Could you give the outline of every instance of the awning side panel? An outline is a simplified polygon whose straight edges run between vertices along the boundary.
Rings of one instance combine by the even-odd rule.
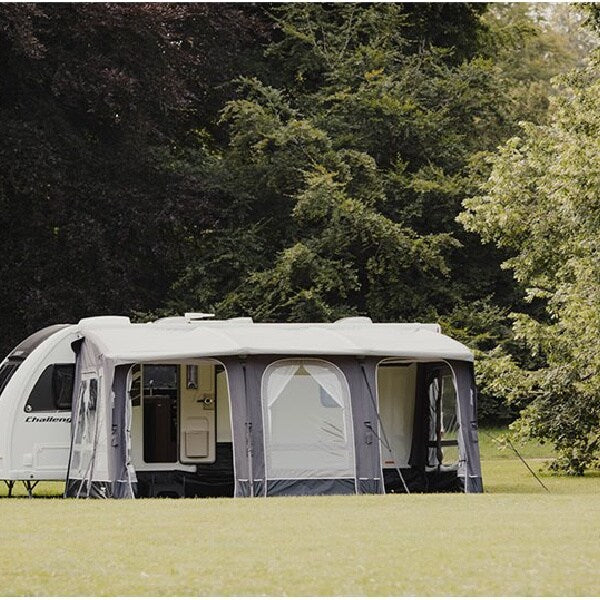
[[[235,479],[234,492],[234,497],[245,497],[250,496],[250,465],[253,459],[249,454],[251,448],[248,433],[248,425],[250,421],[247,414],[246,393],[248,373],[245,362],[236,356],[218,358],[225,366],[229,394],[233,452],[234,475]]]
[[[135,471],[131,462],[130,450],[131,446],[131,403],[128,396],[128,388],[130,365],[118,365],[115,369],[113,386],[114,400],[111,410],[111,421],[109,457],[110,471],[113,475],[111,489],[111,496],[115,498],[135,498]]]
[[[350,386],[353,418],[357,485],[355,490],[359,493],[365,493],[376,494],[383,493],[383,480],[379,439],[380,431],[376,400],[377,388],[376,369],[379,359],[370,357],[360,360],[353,357],[331,357],[332,362],[338,365],[343,372]]]
[[[455,375],[459,401],[460,415],[460,438],[462,449],[465,454],[466,465],[465,474],[465,491],[469,493],[478,493],[483,492],[479,444],[478,439],[477,408],[477,391],[474,379],[473,363],[458,361],[449,361]]]
[[[108,444],[109,436],[107,430],[110,426],[113,367],[109,362],[103,360],[96,346],[90,340],[84,339],[77,349],[75,386],[72,406],[72,435],[65,495],[79,497],[108,497],[111,493],[111,483],[113,479],[110,474]]]

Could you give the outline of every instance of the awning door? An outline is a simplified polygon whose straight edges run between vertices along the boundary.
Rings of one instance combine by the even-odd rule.
[[[100,379],[96,372],[85,372],[81,374],[80,398],[78,404],[72,450],[69,479],[81,479],[80,490],[89,490],[93,475],[95,450],[98,443],[99,427],[98,419]]]

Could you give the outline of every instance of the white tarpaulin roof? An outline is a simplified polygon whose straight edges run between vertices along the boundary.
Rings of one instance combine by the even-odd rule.
[[[182,317],[169,318],[146,324],[131,324],[126,317],[98,317],[82,320],[79,324],[80,335],[94,342],[104,356],[117,362],[151,362],[231,355],[275,354],[280,355],[353,355],[397,357],[412,359],[444,359],[472,361],[474,356],[466,346],[441,333],[437,324],[372,323],[367,317],[348,318],[332,323],[253,323],[251,319],[241,318],[222,321],[189,321]]]

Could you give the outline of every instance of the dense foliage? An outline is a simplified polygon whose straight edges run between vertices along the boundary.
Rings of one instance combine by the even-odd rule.
[[[228,134],[228,145],[212,154],[204,144],[196,157],[179,157],[200,167],[217,189],[231,198],[231,227],[213,230],[192,238],[190,266],[176,289],[181,306],[199,301],[223,314],[246,312],[260,319],[328,319],[351,312],[367,313],[377,320],[432,318],[465,301],[498,294],[504,299],[510,296],[509,279],[498,270],[499,253],[491,247],[484,248],[455,222],[469,177],[466,167],[473,154],[498,145],[514,125],[507,113],[510,103],[493,62],[478,57],[478,31],[484,27],[475,10],[467,6],[444,7],[464,28],[452,27],[447,18],[444,33],[439,33],[440,21],[432,19],[427,32],[420,16],[396,5],[356,6],[287,5],[275,13],[282,34],[266,48],[267,59],[275,76],[239,80],[238,97],[227,104],[221,117]],[[237,258],[220,270],[233,238],[249,249],[251,264]],[[442,38],[453,48],[454,33],[462,44],[460,61],[453,49],[431,46],[431,38]],[[207,271],[221,275],[221,280],[206,286]],[[466,47],[464,23],[470,23],[471,47]]]
[[[215,207],[199,190],[195,177],[163,168],[163,147],[182,142],[197,121],[209,121],[224,101],[221,86],[237,73],[239,58],[263,28],[253,13],[235,8],[200,5],[5,4],[0,6],[0,67],[3,75],[0,91],[0,221],[3,234],[0,245],[2,327],[1,344],[5,351],[27,334],[47,323],[71,321],[85,315],[151,309],[161,302],[178,270],[179,221],[210,223]]]
[[[599,251],[600,213],[600,71],[594,66],[562,78],[559,83],[561,93],[553,101],[550,124],[543,126],[523,123],[521,135],[509,140],[492,160],[492,174],[483,187],[484,194],[465,201],[467,211],[461,218],[468,228],[479,232],[485,240],[493,240],[514,253],[505,264],[526,287],[529,298],[544,300],[547,313],[543,320],[525,314],[515,315],[515,331],[541,363],[536,369],[523,369],[505,356],[490,374],[502,388],[502,393],[510,400],[525,396],[531,400],[519,424],[521,431],[554,442],[560,454],[556,465],[580,474],[598,460],[600,447],[600,255]]]
[[[583,64],[595,41],[567,6],[456,4],[285,4],[286,5],[116,4],[0,5],[0,63],[4,82],[0,90],[1,347],[6,351],[28,333],[48,323],[74,321],[90,314],[114,313],[149,316],[190,310],[214,310],[220,316],[247,314],[258,320],[331,320],[347,314],[367,314],[377,321],[439,320],[447,331],[475,349],[484,420],[513,419],[530,401],[525,420],[530,432],[555,442],[564,417],[547,418],[557,401],[568,415],[573,389],[581,400],[583,427],[558,444],[570,451],[577,445],[581,469],[590,464],[596,413],[593,407],[593,362],[580,296],[594,275],[592,244],[593,212],[584,210],[598,185],[581,154],[577,162],[566,146],[583,153],[587,147],[573,132],[593,127],[593,100],[584,94],[585,83],[594,84],[593,71],[581,70],[556,89],[551,78]],[[576,185],[589,186],[582,212],[590,215],[585,229],[567,230],[570,217],[559,202],[581,196]],[[550,156],[562,150],[572,172],[569,191],[545,187],[558,181]],[[566,104],[576,97],[586,115],[570,115]],[[594,6],[586,9],[588,23],[598,23]],[[531,234],[528,219],[539,219],[539,232]],[[459,222],[464,197],[471,197]]]

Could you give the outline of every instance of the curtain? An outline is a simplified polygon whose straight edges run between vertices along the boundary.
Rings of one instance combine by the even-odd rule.
[[[277,399],[294,376],[300,367],[298,363],[293,364],[281,364],[276,366],[269,374],[267,382],[267,406],[270,408]]]
[[[307,362],[302,364],[305,369],[327,393],[335,403],[344,409],[343,394],[343,389],[337,373],[332,368],[317,364]]]

